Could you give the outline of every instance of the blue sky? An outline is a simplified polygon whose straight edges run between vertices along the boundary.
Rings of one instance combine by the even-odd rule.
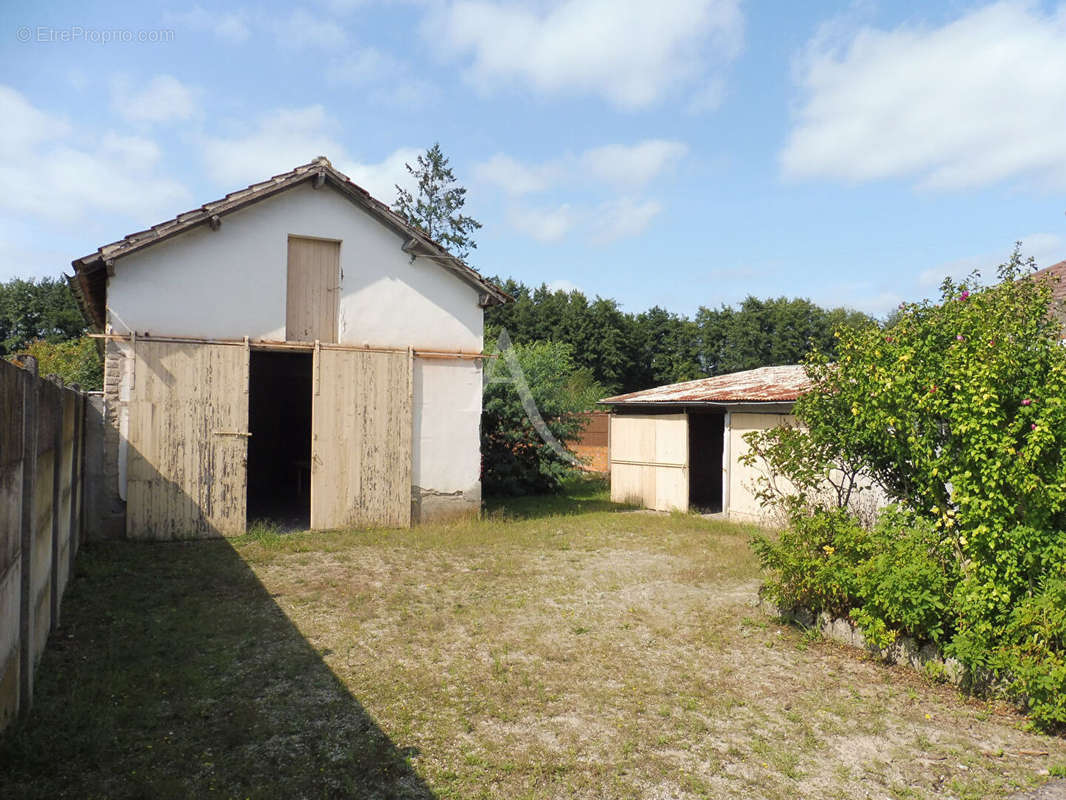
[[[328,0],[303,4],[56,4],[0,10],[0,217],[1,277],[56,275],[95,247],[322,154],[387,203],[418,151],[438,140],[469,195],[467,210],[484,224],[470,262],[481,271],[615,298],[629,311],[656,305],[685,314],[745,297],[789,295],[884,315],[899,302],[932,295],[942,276],[995,267],[1019,238],[1043,267],[1066,257],[1066,6],[1053,3],[742,3],[735,0],[556,0],[552,2]]]

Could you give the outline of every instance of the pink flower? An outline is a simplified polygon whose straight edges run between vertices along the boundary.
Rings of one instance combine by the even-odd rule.
[[[1037,426],[1034,422],[1032,425],[1031,423],[1031,430],[1036,430]]]
[[[956,337],[957,341],[964,341],[964,336],[960,334],[959,333]]]
[[[995,340],[993,339],[991,340],[989,340],[989,346],[995,346]]]
[[[893,337],[889,336],[886,336],[885,339],[886,342],[890,343],[893,341]]]
[[[970,292],[968,290],[964,290],[961,294],[959,298],[960,302],[965,302],[968,298],[970,296]]]
[[[936,392],[937,391],[937,387],[934,383],[930,388],[929,393],[931,394]]]
[[[1022,401],[1022,405],[1025,406],[1030,406],[1032,402],[1031,399],[1027,398]]]

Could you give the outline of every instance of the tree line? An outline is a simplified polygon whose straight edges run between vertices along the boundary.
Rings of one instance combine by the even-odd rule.
[[[96,342],[86,336],[87,324],[64,277],[37,280],[16,278],[0,283],[0,358],[10,358],[20,353],[27,353],[37,358],[39,374],[43,375],[56,374],[67,383],[76,383],[84,390],[98,390],[102,388],[103,378],[102,360]]]
[[[515,280],[490,279],[514,297],[515,303],[491,307],[485,311],[486,349],[494,350],[499,332],[505,328],[514,346],[525,346],[543,342],[566,345],[566,363],[574,370],[585,372],[608,393],[630,392],[660,385],[770,365],[800,363],[812,349],[832,357],[836,351],[835,331],[838,327],[861,328],[878,324],[870,316],[843,308],[825,309],[804,298],[781,298],[761,300],[749,295],[739,306],[700,307],[694,319],[656,307],[636,314],[622,311],[613,299],[597,297],[590,301],[582,292],[553,291],[543,284],[535,289]],[[462,259],[477,247],[473,234],[482,225],[462,213],[467,193],[457,180],[438,142],[405,168],[418,187],[413,193],[398,185],[393,210]]]
[[[501,329],[506,329],[513,344],[552,342],[568,344],[575,368],[584,368],[609,393],[628,392],[676,382],[771,365],[799,363],[814,349],[831,357],[836,353],[836,327],[860,328],[878,324],[870,316],[842,308],[826,309],[802,298],[760,299],[750,296],[737,306],[700,307],[693,319],[658,306],[638,313],[622,311],[614,299],[599,297],[589,300],[583,293],[549,289],[545,284],[535,289],[511,279],[494,281],[515,298],[514,303],[486,309],[486,346],[494,345]],[[55,370],[64,378],[98,389],[103,377],[93,344],[83,338],[87,325],[64,279],[45,278],[37,281],[16,278],[0,284],[0,357],[31,350],[41,359],[55,359],[40,367]]]
[[[487,347],[504,328],[515,345],[547,341],[569,344],[576,367],[588,369],[596,381],[613,394],[764,366],[800,363],[813,349],[832,358],[836,353],[837,327],[861,328],[879,324],[866,314],[843,308],[826,309],[806,299],[784,297],[764,299],[749,296],[737,306],[700,307],[693,319],[657,306],[638,313],[624,312],[615,300],[600,297],[590,300],[580,291],[552,290],[543,284],[535,289],[515,280],[492,279],[515,298],[515,303],[487,308],[485,315]]]

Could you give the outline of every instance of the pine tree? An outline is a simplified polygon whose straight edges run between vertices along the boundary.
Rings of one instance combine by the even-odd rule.
[[[411,224],[420,228],[434,241],[460,259],[465,259],[469,252],[477,246],[472,236],[472,232],[482,227],[478,221],[460,212],[465,203],[466,189],[458,184],[450,167],[448,158],[442,152],[439,143],[435,143],[425,154],[418,156],[417,167],[405,163],[409,173],[417,179],[417,191],[413,193],[397,185],[397,198],[392,208]]]

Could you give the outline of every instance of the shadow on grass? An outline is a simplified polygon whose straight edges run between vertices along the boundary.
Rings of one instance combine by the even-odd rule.
[[[184,543],[110,543],[87,546],[77,562],[77,573],[64,603],[62,627],[50,641],[39,669],[34,708],[27,723],[8,730],[0,741],[0,798],[72,797],[144,798],[225,797],[258,798],[433,798],[409,762],[418,750],[394,745],[291,622],[244,561],[224,539]]]
[[[580,475],[566,480],[558,493],[521,496],[487,496],[484,500],[484,511],[491,516],[498,516],[505,519],[534,519],[562,515],[573,515],[598,512],[612,512],[632,510],[632,506],[611,502],[608,481],[605,477]]]

